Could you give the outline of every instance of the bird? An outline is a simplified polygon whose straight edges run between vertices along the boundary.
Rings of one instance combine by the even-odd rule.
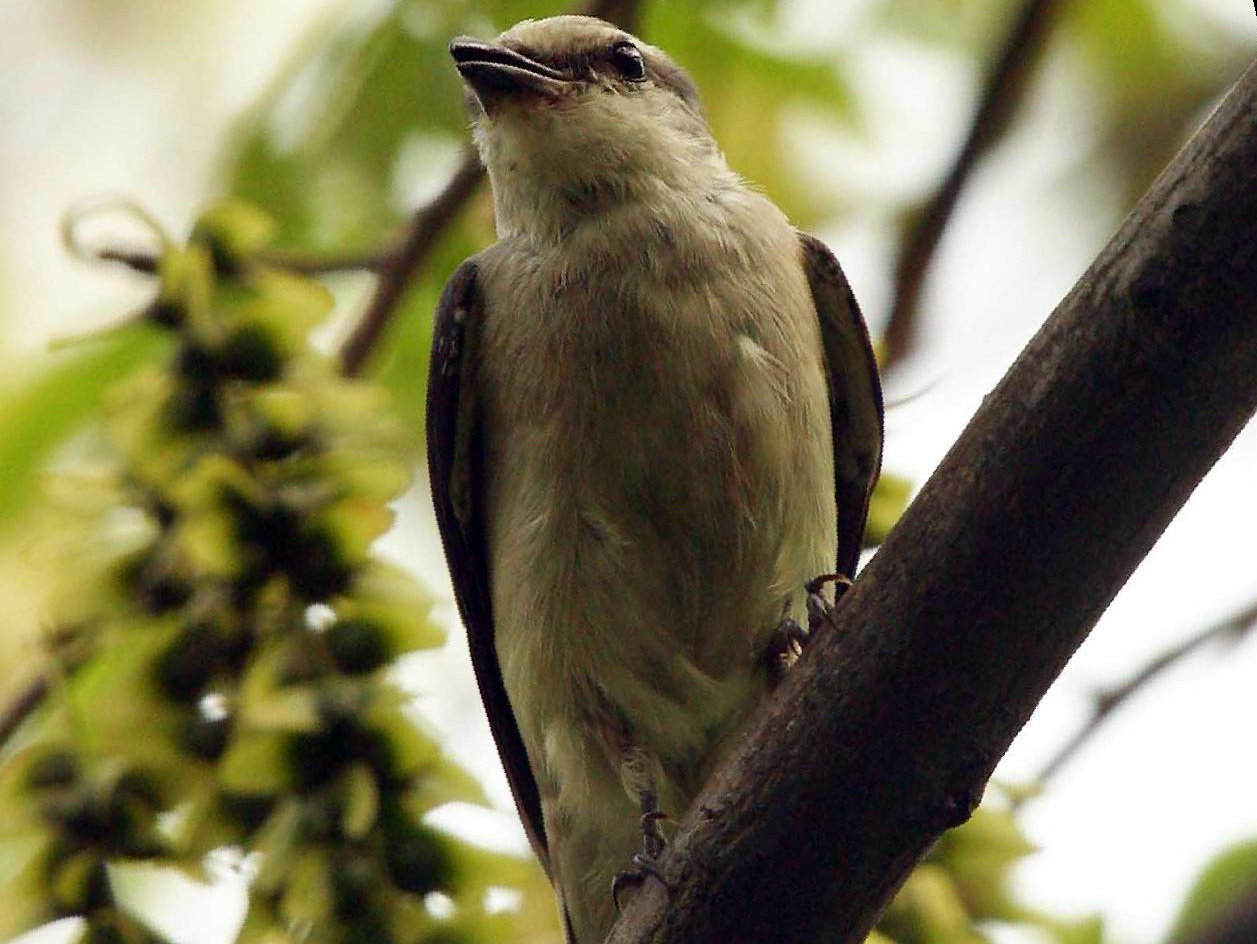
[[[489,42],[459,35],[449,50],[468,92],[473,139],[491,186],[497,241],[456,268],[438,302],[429,370],[426,420],[429,474],[437,521],[482,700],[526,833],[552,884],[568,944],[594,944],[607,936],[626,887],[650,880],[667,841],[660,820],[681,815],[755,708],[769,696],[826,574],[845,584],[854,574],[882,453],[883,401],[869,333],[842,269],[824,243],[795,229],[773,203],[730,169],[707,124],[693,80],[665,52],[596,17],[569,15],[520,22]]]

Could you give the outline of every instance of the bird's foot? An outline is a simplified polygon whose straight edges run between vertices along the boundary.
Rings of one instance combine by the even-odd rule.
[[[808,615],[809,636],[824,626],[833,626],[835,607],[852,585],[851,579],[843,573],[823,574],[810,580],[804,585],[807,596],[806,606]],[[826,583],[832,583],[834,587],[834,600],[832,604],[824,597],[821,591]]]
[[[643,813],[640,820],[643,846],[642,851],[633,855],[630,860],[633,868],[615,873],[612,881],[611,894],[617,912],[622,910],[620,895],[625,888],[640,888],[650,876],[660,881],[666,888],[672,888],[663,877],[658,867],[658,860],[666,846],[666,840],[657,823],[668,818],[666,813],[656,809],[651,809]]]
[[[774,686],[801,655],[810,635],[791,617],[785,614],[774,630],[763,656],[771,682]]]
[[[770,640],[763,657],[768,669],[771,681],[775,685],[789,668],[798,660],[811,637],[823,627],[833,625],[835,606],[852,584],[850,578],[840,573],[821,575],[804,583],[809,628],[805,631],[788,613],[783,615]],[[834,604],[830,603],[821,592],[826,583],[834,583]]]

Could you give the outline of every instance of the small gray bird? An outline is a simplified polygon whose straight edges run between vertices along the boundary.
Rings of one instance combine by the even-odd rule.
[[[429,465],[438,521],[483,700],[526,830],[557,894],[569,942],[597,944],[614,922],[613,881],[645,877],[663,846],[657,819],[683,813],[733,736],[772,686],[775,643],[807,607],[805,585],[821,574],[853,574],[881,456],[883,404],[868,334],[842,271],[823,243],[794,229],[775,206],[730,171],[705,122],[691,78],[662,52],[597,18],[565,16],[519,23],[491,43],[458,37],[449,49],[472,95],[475,140],[492,183],[498,242],[462,264],[445,288],[437,315],[428,400]]]

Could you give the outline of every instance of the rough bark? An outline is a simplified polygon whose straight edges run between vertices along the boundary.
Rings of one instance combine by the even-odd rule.
[[[982,407],[842,603],[837,628],[818,637],[684,817],[661,870],[672,891],[648,881],[608,940],[614,943],[859,942],[896,889],[942,830],[966,820],[1001,755],[1097,619],[1197,484],[1257,408],[1257,68],[1251,69],[1151,189]]]

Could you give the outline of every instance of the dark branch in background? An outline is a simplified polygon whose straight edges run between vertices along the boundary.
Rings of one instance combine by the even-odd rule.
[[[398,250],[384,257],[375,291],[365,312],[340,350],[342,372],[350,376],[359,374],[386,328],[396,315],[401,299],[443,234],[475,191],[484,174],[478,155],[468,149],[452,178],[435,198],[416,213]]]
[[[157,272],[160,259],[159,255],[145,251],[120,249],[107,247],[95,251],[91,256],[96,260],[109,263],[118,263],[142,274],[152,275]]]
[[[1059,672],[1193,489],[1257,409],[1257,82],[1254,65],[1158,180],[996,388],[841,603],[836,631],[819,634],[707,783],[658,866],[664,882],[647,881],[608,940],[614,944],[735,944],[757,942],[859,944],[898,887],[942,831],[964,821],[979,800],[994,767]]]
[[[50,689],[50,678],[58,673],[71,674],[83,665],[90,650],[76,627],[52,632],[44,641],[46,648],[46,655],[57,666],[51,672],[29,679],[0,714],[0,751],[25,721],[48,696]]]
[[[41,704],[48,694],[49,686],[46,676],[38,676],[27,683],[6,707],[0,717],[0,747],[6,744],[35,709]]]
[[[270,250],[260,254],[257,258],[261,262],[298,274],[314,276],[356,271],[376,272],[382,269],[390,254],[386,251],[372,254],[348,255],[341,257],[325,256],[280,250]]]
[[[1121,685],[1099,692],[1096,696],[1092,715],[1073,737],[1046,763],[1036,779],[1036,785],[1044,785],[1085,745],[1110,716],[1149,683],[1188,656],[1214,643],[1235,644],[1257,627],[1257,602],[1237,613],[1204,629],[1154,658]]]
[[[1002,138],[1028,87],[1062,0],[1027,0],[1015,17],[998,56],[985,79],[980,100],[965,141],[938,190],[914,218],[903,239],[895,270],[895,287],[889,320],[884,335],[884,369],[898,363],[911,349],[915,341],[920,300],[928,269],[957,203],[959,195],[984,155]]]
[[[390,254],[386,252],[370,255],[327,257],[275,250],[258,254],[256,258],[258,262],[303,275],[321,275],[353,271],[377,271],[383,267]],[[103,247],[89,252],[88,256],[91,260],[120,264],[142,274],[151,275],[157,272],[161,256],[151,251]]]

